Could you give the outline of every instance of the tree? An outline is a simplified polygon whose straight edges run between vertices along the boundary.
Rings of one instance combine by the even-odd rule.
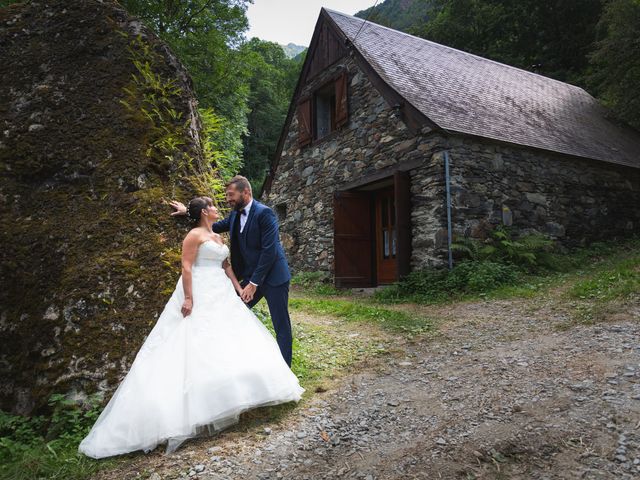
[[[120,0],[128,12],[138,17],[170,46],[189,72],[194,82],[195,91],[201,107],[213,109],[221,122],[221,127],[214,143],[219,146],[232,164],[240,162],[242,151],[241,136],[246,132],[247,98],[249,94],[248,73],[242,60],[240,48],[244,40],[244,33],[248,27],[246,9],[251,0]]]
[[[247,134],[243,137],[244,151],[244,163],[241,173],[249,178],[259,195],[258,187],[262,185],[272,159],[275,153],[276,147],[303,61],[303,56],[289,59],[280,45],[254,38],[241,47],[242,58],[251,71],[249,85]]]
[[[619,117],[640,131],[640,0],[612,0],[607,4],[599,25],[599,40],[591,57],[591,62],[593,69],[590,79],[596,94],[602,99],[603,103],[612,109]]]
[[[355,16],[392,28],[403,31],[409,31],[424,24],[435,12],[432,11],[433,7],[437,2],[433,0],[386,0],[379,3],[374,7],[371,7],[356,13]]]
[[[584,86],[589,62],[589,54],[596,35],[596,27],[602,8],[600,0],[520,0],[516,2],[511,0],[435,0],[438,14],[414,33],[420,36],[459,49],[524,69],[534,70],[547,76]]]

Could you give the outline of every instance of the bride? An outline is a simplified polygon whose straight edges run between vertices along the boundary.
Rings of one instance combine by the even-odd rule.
[[[272,335],[246,306],[237,294],[241,289],[228,260],[229,250],[219,235],[212,232],[211,226],[218,218],[218,211],[209,197],[198,197],[189,202],[188,215],[197,225],[184,238],[182,254],[182,274],[170,299],[137,355],[128,373],[88,434],[79,445],[79,451],[93,458],[100,458],[140,450],[149,451],[167,440],[167,452],[172,452],[185,440],[206,431],[212,433],[236,423],[241,412],[252,408],[299,400],[304,390],[284,360]]]

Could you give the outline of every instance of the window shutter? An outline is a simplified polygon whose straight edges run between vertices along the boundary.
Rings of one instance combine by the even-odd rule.
[[[345,71],[336,81],[335,86],[336,108],[335,123],[336,121],[336,128],[339,128],[346,124],[348,120],[348,109],[347,86],[348,75]]]
[[[298,104],[298,109],[297,114],[299,135],[298,138],[298,142],[301,147],[310,144],[312,139],[311,126],[311,99],[307,99]]]

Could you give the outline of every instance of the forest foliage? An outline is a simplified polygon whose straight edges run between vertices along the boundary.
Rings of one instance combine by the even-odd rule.
[[[360,17],[443,44],[583,87],[609,108],[617,119],[640,130],[640,0],[451,0],[386,0],[356,14]],[[247,39],[248,22],[246,11],[252,0],[121,0],[121,4],[133,15],[138,17],[170,46],[191,73],[200,107],[215,117],[218,128],[210,130],[210,143],[220,151],[218,158],[225,175],[239,171],[249,177],[258,193],[272,160],[305,54],[290,59],[292,45],[283,46],[256,38]],[[0,8],[17,1],[0,0]]]

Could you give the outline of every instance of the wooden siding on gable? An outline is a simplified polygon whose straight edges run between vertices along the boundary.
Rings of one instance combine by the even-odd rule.
[[[312,78],[334,63],[346,54],[346,50],[341,40],[331,29],[325,20],[320,27],[319,34],[316,47],[313,51],[306,77],[308,79]]]

